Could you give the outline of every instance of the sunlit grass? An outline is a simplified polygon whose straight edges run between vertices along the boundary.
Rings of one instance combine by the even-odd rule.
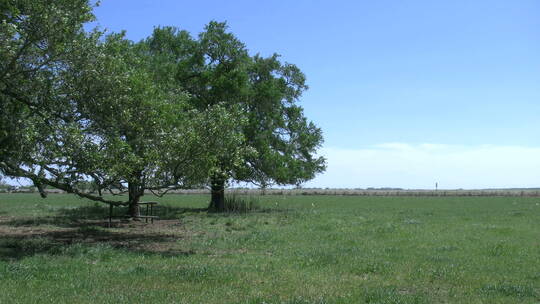
[[[171,195],[161,199],[157,211],[162,219],[155,224],[118,224],[109,229],[104,226],[108,208],[67,195],[52,195],[44,200],[33,194],[0,195],[0,303],[536,303],[540,301],[540,198],[484,197],[360,197],[338,196],[263,196],[257,199],[259,209],[241,213],[217,214],[204,211],[210,197],[194,195]]]

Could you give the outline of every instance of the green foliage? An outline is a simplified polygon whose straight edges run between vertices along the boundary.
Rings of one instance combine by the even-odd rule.
[[[273,183],[298,185],[325,169],[325,159],[314,156],[322,141],[321,130],[306,119],[297,103],[306,87],[304,74],[294,65],[280,62],[277,55],[264,58],[258,55],[250,56],[243,43],[227,30],[226,23],[210,22],[196,40],[186,32],[169,27],[156,29],[151,37],[136,44],[124,38],[124,33],[105,35],[98,31],[84,32],[83,24],[94,19],[89,0],[53,1],[8,0],[0,4],[0,54],[4,60],[0,64],[0,174],[31,179],[43,195],[45,186],[52,186],[83,197],[112,204],[127,204],[136,208],[136,203],[147,189],[161,195],[168,190],[211,183],[218,192],[230,178],[267,186]],[[253,208],[252,204],[229,198],[228,203],[235,212]],[[114,194],[129,193],[128,201],[122,201],[104,196],[107,192]],[[130,214],[136,214],[136,209],[129,208]]]
[[[218,152],[226,148],[228,165],[234,165],[247,149],[241,145],[244,140],[241,130],[245,123],[238,107],[230,107],[217,103],[207,109],[195,109],[188,103],[189,95],[153,70],[153,55],[124,38],[123,33],[105,36],[97,31],[87,33],[82,30],[82,23],[92,20],[91,8],[86,1],[59,1],[52,5],[47,1],[21,1],[10,1],[2,10],[3,14],[1,50],[8,60],[2,62],[0,73],[0,94],[3,119],[1,129],[0,170],[7,175],[30,178],[41,190],[45,184],[92,199],[115,204],[136,202],[145,190],[161,191],[202,184],[222,161]],[[119,193],[129,192],[129,202],[104,199],[104,191]],[[96,193],[89,193],[87,185],[90,180]]]
[[[218,164],[212,177],[224,179],[232,178],[236,180],[251,182],[264,186],[272,184],[299,184],[314,177],[325,169],[325,159],[315,156],[316,150],[322,143],[322,131],[304,117],[302,108],[297,104],[303,91],[307,89],[304,74],[294,65],[280,62],[277,54],[265,58],[259,55],[250,56],[244,44],[228,31],[226,23],[210,22],[196,39],[187,32],[171,27],[156,28],[151,37],[139,43],[140,49],[152,55],[153,61],[151,65],[157,78],[163,79],[189,93],[189,103],[198,109],[205,110],[221,104],[227,110],[234,109],[233,116],[238,117],[246,123],[237,125],[237,131],[243,135],[244,141],[238,146],[225,144],[221,136],[211,138],[214,154]]]
[[[61,101],[55,99],[61,92],[57,89],[62,80],[58,73],[69,60],[70,52],[79,47],[79,43],[85,36],[82,27],[83,23],[93,20],[93,16],[87,0],[36,1],[32,0],[8,0],[0,2],[0,61],[0,162],[24,159],[27,148],[33,148],[32,133],[37,129],[35,119],[40,118],[43,122],[53,118],[52,109],[62,107]]]
[[[96,30],[85,33],[82,24],[94,20],[89,0],[66,1],[7,0],[0,4],[0,170],[0,174],[31,179],[43,195],[44,186],[51,186],[91,199],[115,204],[134,203],[148,190],[160,192],[176,188],[207,184],[210,178],[220,187],[230,178],[252,182],[265,186],[272,184],[299,184],[325,169],[324,158],[314,156],[322,141],[321,130],[305,118],[297,102],[306,87],[303,73],[294,65],[280,62],[277,55],[264,58],[258,55],[250,56],[242,42],[229,32],[225,23],[210,22],[196,40],[186,32],[169,27],[156,29],[151,37],[137,44],[126,40],[123,33],[106,35]],[[105,191],[129,194],[129,202],[105,199]]]

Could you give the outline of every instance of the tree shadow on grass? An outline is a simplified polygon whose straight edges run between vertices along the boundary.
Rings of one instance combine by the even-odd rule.
[[[145,254],[157,254],[165,257],[182,256],[194,254],[192,251],[180,249],[181,245],[178,241],[185,237],[189,231],[174,226],[182,226],[178,215],[188,212],[195,212],[199,213],[206,210],[194,208],[182,208],[166,206],[158,206],[154,211],[160,218],[155,224],[129,221],[125,218],[113,218],[112,229],[108,228],[109,207],[100,205],[56,209],[55,215],[6,219],[0,220],[0,260],[16,260],[39,254],[62,255],[72,245],[82,246],[87,248],[105,246],[115,249]],[[127,210],[123,207],[118,207],[114,215],[124,215]]]
[[[56,210],[55,214],[47,216],[28,217],[14,218],[1,222],[0,225],[17,227],[38,226],[48,225],[67,228],[74,228],[84,226],[97,226],[108,227],[109,215],[109,207],[97,203],[96,205],[75,207],[71,208],[63,208]],[[181,216],[187,213],[203,213],[207,212],[207,208],[189,208],[183,207],[161,206],[154,206],[153,215],[158,216],[159,220],[175,220],[181,218]],[[127,218],[127,207],[113,207],[113,227],[116,227],[125,222]],[[143,206],[141,209],[141,215],[146,215],[146,210]]]
[[[108,227],[109,223],[109,207],[102,204],[96,204],[94,205],[63,208],[56,210],[54,215],[44,216],[14,218],[0,222],[0,226],[26,227],[47,226],[53,226],[67,228],[75,228],[83,226],[93,226]],[[179,207],[164,205],[158,205],[153,208],[153,215],[158,217],[158,222],[162,220],[179,220],[187,214],[216,217],[260,215],[275,213],[286,213],[293,212],[293,209],[261,208],[252,211],[244,212],[212,212],[205,208]],[[127,221],[127,207],[121,206],[113,208],[113,218],[112,227],[118,227]],[[146,215],[146,208],[141,206],[141,215]]]
[[[191,233],[188,228],[179,229],[175,226],[183,226],[181,218],[188,214],[215,217],[222,217],[242,215],[259,215],[271,212],[285,212],[278,209],[263,209],[246,213],[208,213],[207,208],[190,208],[159,205],[154,208],[154,212],[160,219],[153,224],[149,223],[128,221],[121,218],[115,218],[112,224],[112,229],[108,228],[109,207],[101,205],[93,205],[57,209],[54,215],[20,218],[15,218],[0,220],[0,260],[18,260],[23,258],[41,254],[52,255],[66,255],[70,248],[74,246],[81,246],[85,248],[108,247],[113,249],[142,254],[159,255],[165,257],[173,257],[190,255],[196,253],[182,248],[182,242],[177,242]],[[127,213],[126,207],[115,207],[114,215],[122,215]]]
[[[75,229],[49,230],[43,230],[37,229],[29,231],[28,230],[9,233],[4,233],[0,238],[0,260],[18,260],[23,258],[41,254],[52,255],[66,255],[73,246],[87,249],[105,247],[112,249],[141,254],[158,255],[165,257],[182,256],[190,255],[196,253],[190,250],[183,250],[178,248],[178,240],[181,240],[184,236],[180,234],[166,233],[158,233],[151,231],[115,231],[112,229],[104,229],[94,226],[83,225]]]

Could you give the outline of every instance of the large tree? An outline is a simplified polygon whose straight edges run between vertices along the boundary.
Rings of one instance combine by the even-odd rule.
[[[190,94],[189,102],[196,108],[203,110],[219,105],[229,108],[238,106],[248,123],[236,126],[246,140],[241,144],[249,153],[244,154],[241,162],[231,160],[234,151],[228,151],[226,147],[213,152],[219,162],[209,177],[212,193],[210,208],[219,211],[224,209],[224,190],[227,180],[250,182],[264,187],[273,184],[285,185],[290,184],[301,184],[325,169],[325,159],[316,155],[316,150],[322,143],[322,131],[304,116],[302,107],[298,103],[303,91],[307,89],[304,75],[296,65],[281,62],[277,53],[267,57],[257,55],[251,56],[243,43],[228,31],[226,23],[210,22],[198,37],[194,38],[187,32],[172,27],[156,28],[152,36],[141,43],[153,57],[162,77],[175,80],[178,87]],[[221,138],[213,138],[214,146],[220,146]]]
[[[217,105],[209,109],[199,110],[192,107],[186,94],[163,79],[159,79],[148,69],[150,57],[118,34],[103,39],[100,32],[85,33],[81,25],[92,18],[87,1],[12,1],[2,9],[6,22],[2,23],[1,52],[11,59],[1,67],[0,90],[1,106],[10,112],[3,114],[1,142],[10,146],[1,150],[0,169],[6,175],[29,178],[39,188],[46,184],[86,198],[111,204],[129,206],[129,214],[136,217],[139,199],[148,190],[162,193],[170,189],[201,184],[214,169],[218,159],[207,152],[215,149],[212,138],[221,138],[220,147],[237,147],[243,140],[243,134],[234,131],[244,123],[234,108]],[[97,194],[84,191],[88,180],[96,184]],[[127,200],[106,196],[127,193]],[[83,11],[87,18],[79,18]],[[62,34],[57,37],[56,29]]]

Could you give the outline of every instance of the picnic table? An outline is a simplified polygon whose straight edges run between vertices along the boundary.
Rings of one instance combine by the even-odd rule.
[[[144,216],[139,215],[138,217],[141,218],[145,218],[145,222],[147,223],[149,218],[151,219],[151,223],[153,223],[153,222],[156,217],[157,220],[158,216],[154,216],[153,211],[153,207],[159,203],[154,201],[149,201],[147,202],[139,202],[138,205],[141,206],[146,206],[146,212]],[[140,210],[139,208],[139,212],[140,214]]]
[[[146,202],[140,202],[138,203],[139,207],[139,215],[135,218],[144,218],[146,223],[148,223],[148,219],[150,219],[153,225],[154,219],[158,219],[159,217],[154,215],[154,211],[153,210],[155,205],[158,205],[158,202],[154,201],[150,201]],[[111,227],[113,215],[113,204],[110,204],[109,213],[109,227]],[[143,215],[140,214],[141,210],[141,206],[146,206],[145,214]]]

